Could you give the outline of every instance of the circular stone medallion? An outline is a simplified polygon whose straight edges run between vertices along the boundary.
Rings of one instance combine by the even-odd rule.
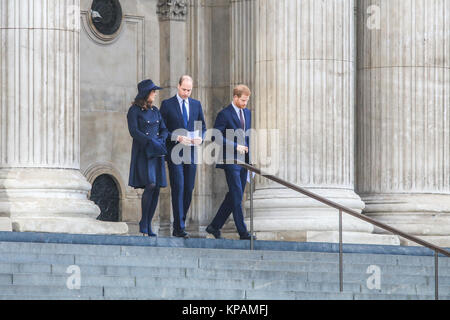
[[[123,19],[123,15],[121,6],[119,0],[93,0],[89,14],[89,25],[95,35],[99,38],[104,41],[112,41],[120,32],[122,25]]]

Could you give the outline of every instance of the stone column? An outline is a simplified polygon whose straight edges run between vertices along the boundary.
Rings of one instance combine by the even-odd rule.
[[[450,240],[450,0],[409,1],[396,0],[358,1],[359,19],[358,25],[359,65],[357,152],[357,190],[366,204],[365,213],[387,224],[440,245],[449,246]]]
[[[161,92],[160,100],[168,98],[176,94],[179,77],[186,72],[186,66],[187,62],[186,55],[186,22],[188,5],[187,0],[159,0],[157,6],[157,12],[160,23],[160,56],[161,60],[160,73],[160,77],[161,85],[166,89],[170,89]]]
[[[210,55],[212,44],[210,40],[211,20],[212,10],[206,3],[195,0],[188,1],[189,7],[187,21],[187,31],[186,35],[187,55],[189,58],[187,62],[187,74],[191,75],[194,81],[194,85],[192,97],[201,101],[207,128],[211,127],[210,115],[211,93],[211,55]],[[198,164],[197,169],[195,185],[190,209],[187,218],[187,230],[192,237],[204,237],[206,234],[204,230],[208,223],[212,200],[212,167],[205,164]],[[198,155],[201,155],[202,147],[200,147]]]
[[[86,198],[91,186],[80,172],[79,95],[79,0],[45,0],[30,1],[0,0],[0,84],[0,216],[10,217],[14,231],[66,232],[71,233],[127,233],[126,223],[106,223],[95,220],[100,212],[98,207]]]
[[[255,110],[253,121],[256,129],[276,129],[279,134],[279,140],[272,133],[270,139],[257,142],[267,145],[267,149],[278,145],[278,153],[267,152],[273,160],[277,156],[279,161],[278,170],[272,173],[292,183],[305,187],[311,191],[360,212],[365,205],[354,191],[354,133],[355,83],[355,17],[353,0],[333,0],[323,1],[309,0],[289,1],[257,0],[256,25],[256,95],[253,103]],[[255,229],[260,239],[308,241],[338,241],[338,211],[263,178],[258,178],[254,198]],[[391,237],[377,237],[371,234],[374,226],[344,214],[344,241],[364,243],[398,243],[398,239]]]
[[[231,47],[232,53],[230,56],[231,64],[230,62],[231,90],[235,85],[242,84],[246,84],[252,91],[252,96],[248,107],[251,108],[256,95],[254,83],[255,79],[256,39],[256,35],[255,16],[257,12],[257,0],[231,0]]]

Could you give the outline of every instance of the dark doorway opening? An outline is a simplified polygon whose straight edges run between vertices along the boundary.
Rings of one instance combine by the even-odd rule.
[[[97,220],[115,222],[119,222],[119,190],[115,181],[109,174],[104,174],[97,177],[94,181],[92,187],[90,199],[92,201],[98,205],[102,213],[97,217]]]

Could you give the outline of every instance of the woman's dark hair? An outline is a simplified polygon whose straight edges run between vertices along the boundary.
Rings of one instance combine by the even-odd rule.
[[[152,107],[151,104],[148,103],[148,98],[150,94],[153,90],[151,90],[145,97],[144,99],[135,99],[133,103],[131,103],[147,110]]]

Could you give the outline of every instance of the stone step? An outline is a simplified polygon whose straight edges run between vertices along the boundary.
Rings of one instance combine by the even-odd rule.
[[[67,283],[71,274],[64,275],[44,274],[14,274],[12,277],[12,285],[27,286],[54,286],[67,287]],[[81,274],[80,278],[82,287],[105,287],[109,286],[122,287],[136,287],[136,278],[131,276],[114,276],[96,275],[94,276]]]
[[[222,270],[257,271],[280,272],[293,272],[295,276],[306,272],[310,273],[321,272],[336,274],[338,270],[338,264],[328,263],[317,263],[313,264],[305,262],[291,262],[289,266],[285,265],[285,268],[280,270],[279,263],[273,264],[267,261],[262,262],[255,266],[250,263],[242,265],[241,264],[225,263],[223,259],[210,259],[206,262],[200,259],[200,270],[198,266],[190,267],[181,267],[173,268],[173,262],[168,264],[168,259],[158,258],[158,260],[154,260],[150,266],[134,266],[124,265],[116,266],[108,265],[102,260],[102,265],[91,265],[77,264],[80,268],[82,273],[88,275],[165,275],[169,276],[184,275],[187,273],[191,276],[197,277],[202,276],[202,270]],[[20,263],[8,262],[10,263],[0,263],[0,274],[25,273],[41,273],[66,274],[69,264]],[[389,266],[380,266],[380,275],[413,276],[419,276],[430,277],[434,276],[434,268],[430,267],[404,267],[387,265]],[[368,278],[372,273],[367,272],[369,266],[357,264],[348,264],[343,267],[344,274],[359,274],[364,278]],[[439,277],[444,280],[450,276],[450,268],[439,267]],[[221,272],[227,276],[231,276],[230,272]],[[247,272],[245,274],[246,278],[252,274]],[[195,270],[199,270],[199,274],[195,276]],[[220,273],[216,273],[214,277],[220,277]],[[261,273],[262,277],[268,274]]]
[[[317,270],[315,267],[316,264],[324,268],[331,272],[338,270],[338,264],[336,263],[321,264],[317,262],[277,261],[260,260],[260,261],[242,259],[238,260],[226,259],[221,259],[199,258],[199,268],[229,269],[250,270],[261,270],[284,271],[310,271]],[[349,270],[357,268],[359,272],[366,273],[369,266],[374,264],[360,264],[360,262],[353,263],[348,261],[343,263],[343,268]],[[398,273],[400,274],[405,270],[411,270],[409,266],[387,265],[389,266],[379,265],[382,272],[384,268],[390,272]],[[449,275],[450,268],[445,266],[440,265],[439,270],[445,275]],[[429,274],[434,275],[434,265],[433,267],[421,268]],[[415,271],[421,269],[420,266],[416,266]]]
[[[253,300],[434,300],[436,296],[432,295],[399,294],[379,294],[353,293],[345,292],[341,293],[315,292],[303,292],[281,291],[276,292],[272,291],[246,291],[246,299]],[[440,300],[449,300],[450,296],[440,296]]]
[[[246,299],[253,300],[353,300],[354,293],[348,292],[337,292],[339,291],[333,293],[329,292],[306,292],[284,291],[275,291],[253,290],[247,290],[246,293]]]
[[[21,253],[2,253],[0,256],[0,263],[43,263],[65,265],[75,265],[126,266],[169,267],[174,266],[174,257],[144,257],[134,256],[130,257],[122,256],[95,256],[81,255],[59,254],[43,254]],[[176,259],[177,267],[198,267],[198,258],[193,256]]]
[[[253,288],[256,291],[262,290],[271,291],[282,291],[305,292],[314,292],[339,293],[340,289],[340,282],[302,282],[286,280],[266,281],[268,280],[255,280]],[[371,289],[368,287],[366,282],[349,282],[344,280],[343,288],[344,292],[375,294],[394,294],[419,295],[434,295],[434,284],[430,285],[425,285],[409,283],[401,284],[390,284],[382,283],[379,289]],[[450,286],[444,286],[440,285],[440,292],[443,294],[450,295]]]
[[[134,266],[157,267],[172,267],[176,265],[177,267],[194,268],[198,267],[199,263],[199,258],[194,256],[188,257],[184,257],[181,259],[175,259],[169,256],[149,257],[132,256],[128,257],[123,256],[113,257],[80,256],[75,256],[75,260],[74,264],[79,266],[86,265],[95,265],[118,266]]]
[[[230,299],[222,297],[207,299],[208,300],[289,300],[435,300],[434,295],[421,296],[417,295],[398,295],[380,294],[376,295],[372,294],[334,293],[303,293],[281,292],[263,292],[245,291],[245,298],[232,298]],[[175,291],[164,290],[166,292],[159,297],[155,294],[150,295],[134,295],[133,297],[116,295],[116,293],[108,295],[107,297],[103,296],[39,296],[21,295],[19,300],[147,300],[152,299],[157,300],[164,299],[183,300],[179,297],[170,298],[168,294]],[[0,300],[17,300],[18,298],[16,294],[8,295],[0,294]],[[440,300],[450,300],[450,296],[440,296]],[[174,290],[179,294],[185,294],[186,290]],[[185,298],[190,299],[200,300],[205,298],[201,297],[199,298]]]
[[[303,282],[330,283],[334,284],[339,282],[339,272],[332,273],[326,272],[302,272],[282,271],[278,272],[257,270],[246,270],[230,269],[226,270],[214,269],[186,269],[186,277],[192,279],[212,278],[217,279],[249,279],[269,281],[276,281],[285,280],[291,282]],[[391,285],[418,284],[432,285],[434,289],[434,276],[397,275],[387,274],[380,277],[382,286],[387,284]],[[343,272],[344,283],[353,283],[367,286],[367,282],[370,276],[364,273],[353,273]],[[449,277],[443,277],[439,276],[439,282],[441,286],[448,285]]]
[[[27,253],[18,252],[14,253],[4,253],[0,254],[0,263],[45,263],[49,264],[53,263],[60,264],[73,265],[75,262],[75,256],[68,254],[41,254]]]
[[[123,299],[123,298],[130,299],[154,299],[161,300],[159,299],[194,300],[240,300],[245,299],[245,290],[221,289],[176,288],[170,287],[160,287],[144,288],[140,287],[130,288],[119,288],[109,287],[104,289],[104,298]]]
[[[282,278],[276,280],[256,279],[249,277],[241,279],[231,279],[225,275],[208,278],[206,273],[199,277],[180,277],[169,275],[162,277],[146,275],[134,276],[119,276],[91,275],[81,274],[81,286],[86,287],[107,287],[111,286],[120,287],[164,287],[193,288],[240,289],[266,290],[271,291],[275,290],[339,292],[338,274],[331,276],[318,275],[307,273],[294,279],[287,280]],[[344,290],[352,292],[365,292],[370,293],[377,292],[411,294],[434,294],[434,278],[415,277],[411,276],[405,278],[389,275],[383,277],[380,290],[370,290],[365,280],[354,274],[344,274]],[[4,285],[55,286],[65,287],[70,275],[50,274],[0,274],[0,286]],[[441,282],[439,291],[443,294],[450,294],[450,285]]]
[[[8,285],[12,284],[12,279],[13,275],[11,274],[0,274],[0,288],[4,285]]]
[[[197,256],[195,257],[222,258],[226,257],[230,259],[236,258],[240,258],[245,255],[246,260],[268,260],[301,261],[310,262],[314,261],[329,262],[337,262],[339,258],[337,253],[308,252],[256,251],[223,249],[219,250],[213,249],[175,248],[153,247],[143,247],[103,245],[88,245],[66,244],[44,243],[28,243],[0,242],[0,253],[4,254],[11,253],[29,253],[36,254],[69,255],[118,256],[140,256],[157,257],[163,254],[168,257],[180,257],[178,258]],[[416,266],[434,266],[434,257],[430,256],[406,256],[396,255],[366,254],[346,253],[344,256],[344,263],[359,263]],[[442,256],[439,260],[439,266],[450,266],[450,259]]]
[[[427,285],[434,286],[435,276],[424,276],[404,275],[400,275],[386,274],[381,277],[381,284],[396,284],[401,285],[408,284]],[[315,272],[308,272],[307,275],[307,281],[314,282],[319,282],[334,283],[339,282],[339,273]],[[368,276],[357,273],[348,274],[344,274],[344,281],[348,282],[365,283],[367,282]],[[450,277],[439,277],[439,283],[442,285],[446,285],[450,284]]]
[[[71,290],[66,287],[49,286],[15,285],[2,285],[0,288],[1,289],[0,294],[4,296],[12,295],[16,297],[16,299],[21,299],[22,296],[39,297],[72,297],[76,298],[87,297],[103,297],[103,287],[82,287],[78,290]]]
[[[4,262],[0,262],[0,274],[24,273],[50,273],[52,270],[52,265],[47,263],[20,263],[10,262],[8,263]]]
[[[19,253],[46,254],[56,254],[73,255],[77,254],[84,255],[109,256],[117,256],[121,255],[121,246],[93,245],[70,244],[48,243],[17,242],[0,242],[0,254],[7,253]]]
[[[108,257],[84,256],[76,256],[59,254],[55,255],[30,254],[18,253],[7,253],[0,255],[0,273],[23,272],[32,272],[33,268],[38,272],[49,272],[49,265],[54,265],[62,273],[66,272],[67,267],[71,265],[77,265],[83,268],[85,272],[93,272],[97,274],[108,274],[108,268],[117,267],[141,267],[141,272],[147,272],[146,268],[160,268],[164,267],[171,268],[176,264],[177,268],[226,269],[236,269],[242,271],[247,270],[305,272],[334,272],[338,270],[338,264],[332,263],[285,262],[261,260],[238,260],[186,257],[179,259],[171,257],[157,257],[153,258],[134,256],[127,257],[123,256]],[[434,276],[434,267],[385,265],[379,265],[381,275],[388,274],[405,275]],[[368,277],[368,269],[369,265],[359,264],[352,264],[348,262],[343,267],[344,272],[349,273],[359,273]],[[450,268],[440,265],[439,268],[439,274],[440,278],[448,278],[450,275]]]
[[[24,295],[20,295],[20,297],[14,294],[6,295],[0,293],[0,300],[71,300],[102,300],[105,298],[96,296],[94,299],[94,297],[76,296],[36,296]]]
[[[247,299],[296,300],[323,299],[335,300],[372,299],[434,299],[434,257],[430,256],[359,253],[344,253],[344,293],[339,292],[338,253],[258,250],[196,248],[180,247],[184,240],[176,239],[152,240],[176,247],[54,243],[0,242],[0,299],[96,299],[100,300],[119,299],[145,299],[238,300]],[[448,299],[450,295],[450,258],[439,258],[440,299]],[[70,290],[66,283],[72,275],[67,268],[73,265],[80,267],[81,289]],[[373,275],[368,266],[379,266],[381,289],[369,289],[368,280]],[[199,245],[209,245],[218,243],[193,240],[191,244],[197,241]],[[218,244],[232,243],[224,241]]]

